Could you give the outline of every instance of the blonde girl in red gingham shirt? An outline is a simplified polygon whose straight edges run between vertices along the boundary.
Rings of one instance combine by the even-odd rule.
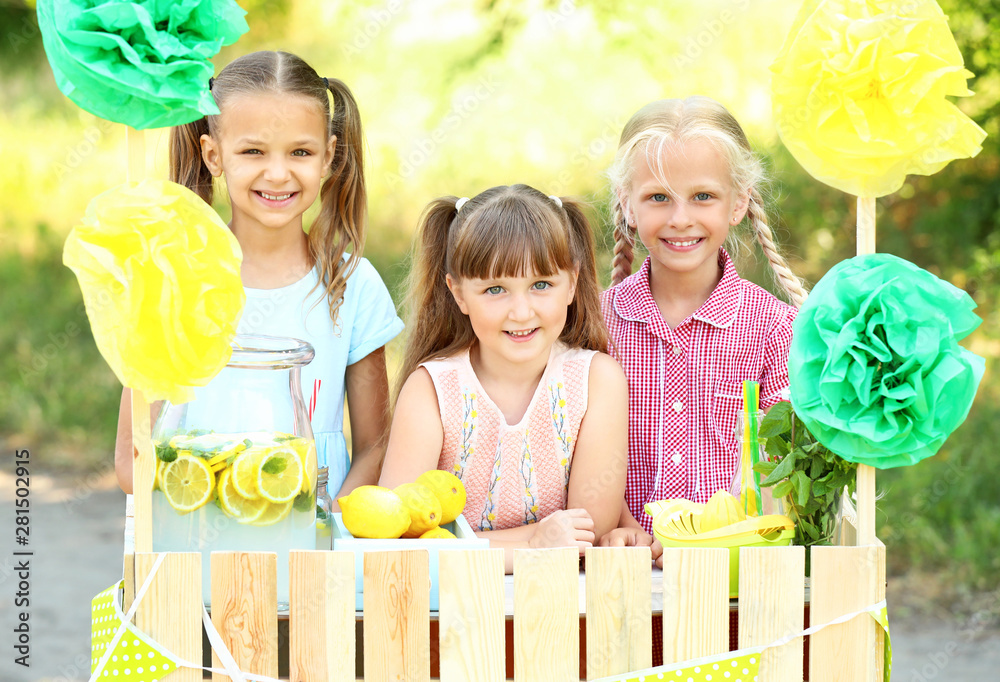
[[[592,231],[580,205],[571,199],[548,196],[526,185],[493,187],[470,199],[442,198],[433,202],[423,214],[410,285],[411,326],[401,375],[404,381],[398,397],[380,484],[391,488],[414,479],[431,468],[452,471],[464,481],[468,497],[463,513],[477,534],[505,551],[507,572],[513,571],[513,548],[575,546],[580,552],[617,526],[626,477],[628,395],[626,380],[620,366],[605,352],[609,339],[602,319]]]
[[[639,110],[625,126],[611,175],[614,196],[613,215],[616,238],[612,288],[602,295],[602,307],[610,335],[610,349],[625,370],[629,385],[629,458],[626,494],[618,529],[603,538],[600,544],[651,544],[651,518],[644,513],[645,502],[678,497],[704,503],[718,489],[728,489],[738,464],[735,425],[743,380],[759,381],[762,410],[778,402],[788,385],[787,358],[793,318],[807,293],[776,247],[759,192],[764,171],[739,124],[722,105],[704,96],[685,99],[656,101]],[[723,244],[746,218],[793,308],[739,277]],[[638,272],[631,274],[636,236],[650,253]]]

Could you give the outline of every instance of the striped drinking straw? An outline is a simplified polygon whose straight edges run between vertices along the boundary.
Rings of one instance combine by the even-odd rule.
[[[312,421],[317,402],[318,393],[321,386],[321,379],[316,379],[314,382],[313,389],[308,409],[308,416],[311,422]]]
[[[741,469],[741,498],[747,515],[762,516],[762,506],[759,490],[759,474],[753,470],[753,466],[759,461],[759,427],[757,419],[759,407],[759,383],[752,381],[743,381],[743,404],[745,417],[743,423]]]

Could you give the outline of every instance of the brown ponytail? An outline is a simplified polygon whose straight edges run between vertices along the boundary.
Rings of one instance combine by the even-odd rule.
[[[446,283],[449,230],[456,217],[456,197],[450,196],[435,200],[426,209],[421,217],[415,241],[415,255],[408,280],[407,310],[409,311],[408,338],[402,366],[399,376],[397,391],[421,363],[436,357],[447,357],[470,347],[475,338],[471,325],[456,303]]]
[[[309,232],[309,252],[319,270],[319,280],[326,288],[331,317],[335,320],[337,310],[343,298],[347,279],[353,271],[363,252],[366,230],[367,202],[365,182],[363,172],[363,133],[357,104],[349,88],[340,79],[324,79],[333,98],[333,109],[331,119],[331,134],[337,137],[329,176],[321,188],[321,206],[320,211]],[[342,258],[348,249],[352,252],[346,261]]]
[[[203,160],[201,148],[201,136],[209,134],[208,118],[203,118],[172,128],[169,137],[169,180],[182,185],[194,192],[207,203],[211,205],[213,198],[213,177]]]
[[[591,350],[604,351],[608,348],[608,338],[601,311],[601,289],[597,275],[594,237],[590,222],[583,211],[583,205],[575,200],[567,197],[560,200],[567,217],[574,254],[574,260],[579,269],[574,300],[569,306],[566,325],[560,339],[569,346]]]

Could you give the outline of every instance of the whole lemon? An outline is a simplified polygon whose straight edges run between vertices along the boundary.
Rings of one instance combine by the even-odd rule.
[[[444,528],[439,527],[435,527],[420,535],[420,539],[457,539],[455,535],[450,531]]]
[[[441,505],[434,493],[422,483],[413,482],[399,485],[394,490],[402,500],[409,514],[410,522],[409,528],[401,537],[412,538],[419,537],[427,531],[439,526],[442,515]]]
[[[338,499],[344,524],[355,538],[375,538],[386,539],[399,537],[409,528],[410,515],[401,498],[391,489],[374,485],[364,485],[357,488],[349,494]]]
[[[466,502],[466,491],[460,479],[450,472],[436,469],[422,473],[416,481],[428,487],[438,499],[441,506],[441,519],[440,524],[445,524],[455,520],[463,512]]]

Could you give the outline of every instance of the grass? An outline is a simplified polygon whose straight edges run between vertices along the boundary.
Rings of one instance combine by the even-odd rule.
[[[33,450],[34,460],[48,470],[86,470],[109,462],[112,458],[121,386],[98,352],[92,336],[79,289],[73,273],[62,265],[61,238],[42,225],[38,227],[32,256],[14,252],[0,252],[0,315],[0,347],[8,350],[0,356],[0,380],[7,389],[0,393],[0,434],[6,451],[26,447]]]
[[[878,535],[887,546],[890,574],[910,572],[936,573],[955,585],[977,592],[995,590],[1000,566],[1000,555],[994,549],[1000,545],[1000,459],[996,455],[996,443],[1000,442],[1000,410],[997,406],[998,387],[984,384],[966,422],[956,431],[937,455],[915,466],[878,473],[878,489],[884,493],[878,504]]]

